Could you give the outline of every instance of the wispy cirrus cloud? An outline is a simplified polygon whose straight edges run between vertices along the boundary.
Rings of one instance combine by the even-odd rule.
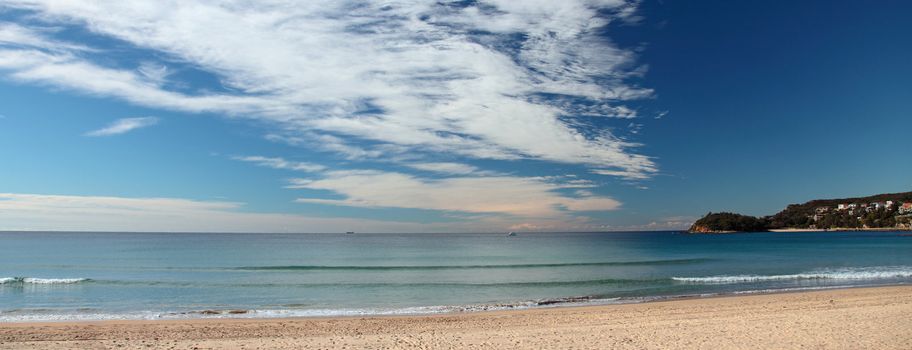
[[[417,162],[415,163],[404,163],[405,166],[415,169],[425,171],[450,175],[466,175],[479,172],[478,168],[469,164],[450,162]]]
[[[278,157],[248,156],[238,156],[232,158],[241,161],[253,163],[257,165],[277,169],[281,169],[306,172],[318,172],[326,169],[325,166],[317,164],[305,162],[291,161]]]
[[[29,26],[7,23],[0,26],[0,68],[11,80],[48,85],[95,95],[120,98],[141,105],[191,112],[214,112],[270,122],[283,138],[302,138],[348,157],[397,154],[446,155],[482,159],[526,159],[575,164],[601,169],[620,169],[603,175],[647,179],[658,170],[652,158],[633,152],[637,145],[617,137],[608,129],[594,129],[569,119],[600,117],[635,118],[636,110],[626,105],[627,101],[651,97],[653,92],[632,82],[643,73],[633,51],[620,48],[601,35],[611,21],[633,19],[634,3],[620,0],[431,2],[309,1],[124,2],[15,0],[4,2],[0,7],[22,11]],[[106,55],[103,47],[84,48],[48,31],[33,29],[40,27],[79,27],[98,37],[115,40],[188,65],[214,76],[226,89],[174,87],[166,81],[177,79],[162,62],[133,62]],[[373,145],[368,151],[358,145],[364,142]]]
[[[649,174],[644,174],[640,172],[625,170],[599,169],[594,169],[590,171],[595,174],[618,177],[629,180],[643,180],[649,178]]]
[[[116,120],[110,124],[102,128],[85,133],[85,136],[96,137],[117,135],[126,133],[138,129],[152,126],[158,124],[159,119],[155,117],[136,117],[134,118],[124,118]]]
[[[150,62],[144,62],[137,68],[137,72],[148,81],[153,82],[159,84],[163,84],[168,77],[172,73],[167,66]]]
[[[35,49],[51,51],[57,53],[66,53],[92,51],[91,49],[83,45],[49,39],[46,34],[53,33],[53,29],[28,28],[12,23],[8,23],[0,22],[0,46],[4,46],[22,49]]]

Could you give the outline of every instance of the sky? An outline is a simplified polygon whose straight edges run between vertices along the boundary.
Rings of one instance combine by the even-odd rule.
[[[912,46],[911,3],[899,1],[816,1],[786,2],[569,0],[565,1],[133,1],[129,2],[10,0],[0,2],[0,230],[239,232],[460,232],[680,230],[708,211],[733,211],[753,215],[771,215],[792,202],[912,190],[912,114]]]

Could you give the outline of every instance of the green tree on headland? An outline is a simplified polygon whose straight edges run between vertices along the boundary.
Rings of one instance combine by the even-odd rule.
[[[717,213],[710,212],[705,216],[694,223],[690,230],[694,232],[740,232],[763,231],[767,230],[768,223],[764,218],[760,218],[732,213],[725,212]]]
[[[900,213],[899,208],[902,203],[912,202],[912,192],[881,194],[867,197],[815,200],[800,204],[792,204],[772,216],[756,217],[724,212],[708,214],[695,222],[689,231],[696,232],[752,231],[763,231],[771,229],[829,229],[896,228],[898,224],[909,225],[907,221],[912,220],[912,215]],[[886,202],[891,202],[889,207]]]

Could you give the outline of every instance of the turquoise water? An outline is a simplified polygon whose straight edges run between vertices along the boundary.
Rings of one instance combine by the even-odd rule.
[[[38,233],[0,232],[0,321],[84,319],[223,317],[262,317],[421,313],[548,306],[567,304],[633,302],[679,296],[908,283],[912,280],[912,237],[903,237],[897,232],[789,233],[755,233],[724,235],[691,235],[674,232],[581,233],[522,233],[512,238],[501,234],[307,234],[139,233]]]

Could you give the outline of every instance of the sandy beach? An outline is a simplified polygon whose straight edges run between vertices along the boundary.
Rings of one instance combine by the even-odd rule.
[[[403,348],[436,349],[492,348],[657,349],[681,348],[698,349],[816,348],[837,349],[912,349],[912,286],[896,286],[678,300],[637,304],[558,308],[423,316],[286,319],[221,319],[52,323],[9,323],[0,325],[0,349],[301,349],[399,349]]]

